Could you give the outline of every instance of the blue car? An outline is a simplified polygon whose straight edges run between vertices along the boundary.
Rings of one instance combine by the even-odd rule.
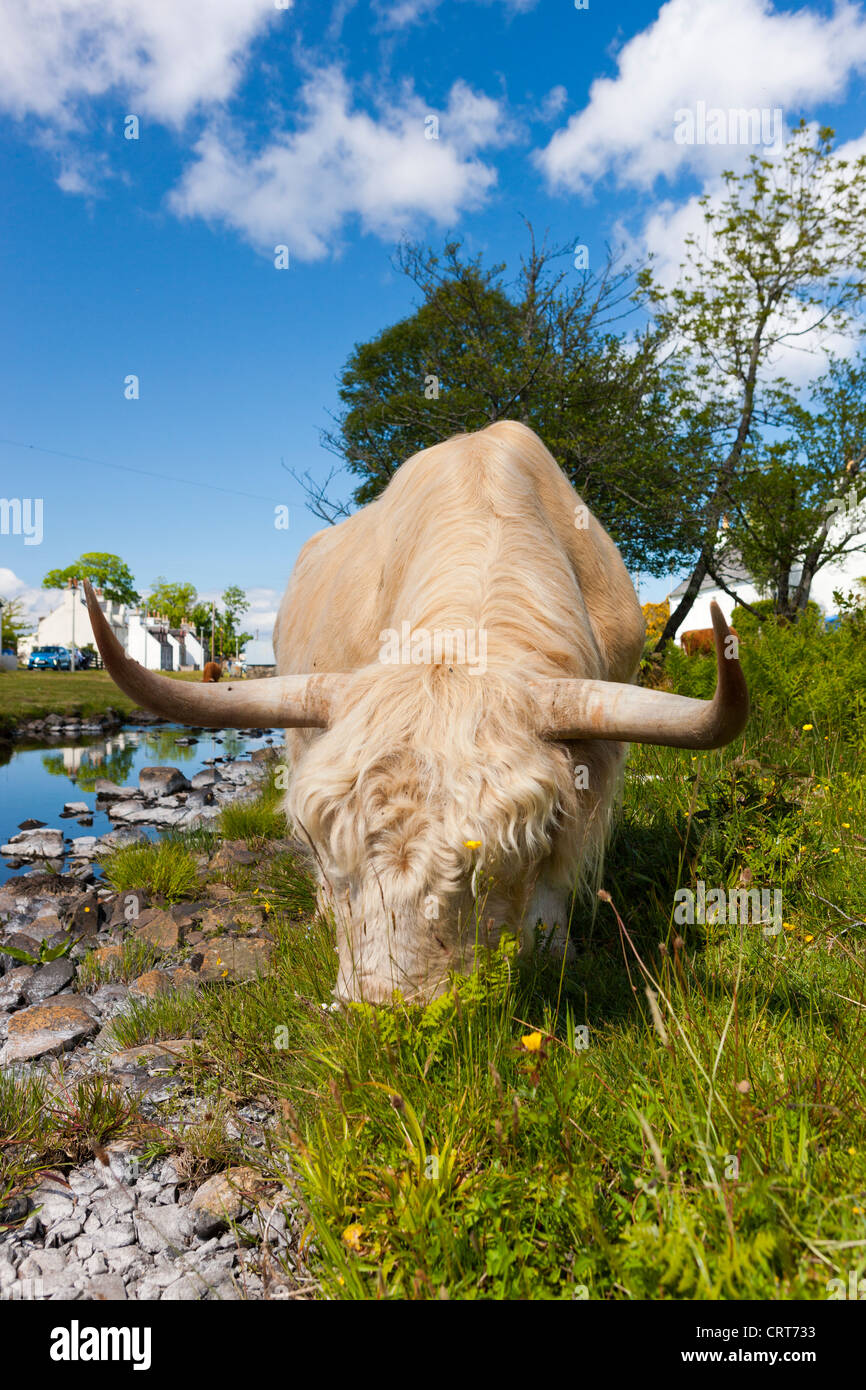
[[[34,648],[28,662],[28,669],[40,669],[71,670],[71,654],[69,648],[62,646],[46,646]]]

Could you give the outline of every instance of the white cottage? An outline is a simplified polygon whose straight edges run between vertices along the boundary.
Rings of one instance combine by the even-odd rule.
[[[184,624],[179,629],[170,629],[166,619],[106,598],[100,588],[95,588],[97,599],[117,639],[126,652],[148,669],[169,671],[202,669],[206,659],[203,648],[193,629]],[[19,645],[19,652],[26,658],[35,647],[54,645],[82,648],[89,645],[96,646],[82,587],[72,581],[62,592],[59,603],[50,613],[39,619],[36,632],[23,639]]]
[[[710,576],[705,577],[690,611],[679,633],[681,638],[684,631],[709,628],[711,624],[710,603],[716,601],[729,623],[732,611],[737,602],[753,603],[762,597],[742,563],[733,557],[719,572],[726,585],[737,595],[736,599],[719,587]],[[833,596],[835,590],[858,592],[858,581],[866,575],[866,531],[856,539],[865,549],[848,553],[818,570],[811,584],[810,600],[818,603],[825,616],[833,615],[837,611]],[[671,611],[677,606],[687,587],[687,580],[683,580],[668,595]],[[791,584],[796,585],[801,574],[797,568],[791,571]]]

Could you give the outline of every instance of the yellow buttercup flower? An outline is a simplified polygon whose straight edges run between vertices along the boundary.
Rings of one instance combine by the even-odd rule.
[[[350,1249],[357,1252],[361,1247],[361,1238],[363,1231],[363,1226],[359,1223],[353,1223],[346,1227],[342,1233],[342,1240]]]
[[[842,823],[842,828],[846,829],[850,828],[850,823],[846,822]]]
[[[523,1046],[527,1051],[536,1052],[540,1050],[543,1040],[543,1035],[539,1032],[533,1032],[522,1037],[521,1041]]]
[[[466,840],[463,842],[465,847],[472,849],[476,849],[481,847],[482,843],[480,840]]]
[[[812,723],[807,723],[802,726],[803,731],[811,731],[814,727]]]
[[[831,852],[834,854],[836,854],[840,853],[840,849],[838,848],[833,848]]]
[[[812,941],[814,938],[812,934],[807,934],[804,939],[807,943]]]

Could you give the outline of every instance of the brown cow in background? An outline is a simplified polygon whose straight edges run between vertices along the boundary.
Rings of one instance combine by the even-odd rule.
[[[221,679],[222,671],[221,664],[210,661],[204,665],[202,678],[203,682],[217,682]]]
[[[705,629],[697,629],[684,632],[681,636],[682,647],[688,656],[701,655],[712,655],[715,651],[714,629],[710,627]],[[738,636],[735,629],[730,628],[730,634]]]

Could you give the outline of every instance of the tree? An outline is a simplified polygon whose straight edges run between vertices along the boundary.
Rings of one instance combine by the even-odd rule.
[[[689,237],[679,281],[669,293],[657,288],[650,269],[639,275],[640,286],[655,306],[657,326],[665,337],[679,337],[705,409],[713,444],[708,460],[708,482],[689,523],[696,540],[693,568],[685,592],[659,638],[658,651],[672,638],[689,611],[706,574],[716,577],[720,517],[749,490],[743,467],[750,462],[757,428],[774,422],[772,412],[783,386],[769,379],[780,348],[800,344],[829,331],[846,332],[866,288],[866,155],[850,163],[833,154],[833,132],[825,127],[814,134],[801,121],[778,161],[752,154],[746,173],[724,172],[725,193],[716,204],[703,197],[704,237]],[[777,471],[771,485],[775,490],[781,480]]]
[[[178,628],[184,620],[191,620],[191,616],[195,609],[197,600],[197,591],[192,583],[170,582],[160,575],[153,583],[147,603],[150,610],[165,615],[168,619],[170,627]]]
[[[238,586],[229,586],[222,594],[223,608],[221,626],[222,645],[221,650],[228,656],[242,651],[247,642],[252,641],[252,634],[238,631],[238,621],[250,606],[244,591]]]
[[[866,363],[833,360],[827,373],[815,384],[809,409],[791,398],[780,405],[780,421],[789,432],[787,438],[756,447],[752,461],[747,461],[737,497],[731,497],[730,523],[725,538],[728,548],[736,550],[761,590],[772,594],[776,614],[792,621],[806,609],[813,579],[821,568],[845,555],[866,550],[866,494],[858,482],[866,452]]]
[[[32,631],[33,625],[27,618],[25,613],[22,599],[18,597],[8,600],[0,598],[0,648],[17,652],[19,643],[22,638]]]
[[[192,611],[192,623],[202,634],[203,643],[208,651],[212,649],[216,660],[234,656],[236,652],[240,652],[252,638],[252,634],[237,631],[239,617],[249,609],[249,603],[243,590],[238,586],[228,586],[221,597],[222,608],[205,602],[199,602]]]
[[[706,421],[689,406],[689,384],[657,328],[643,329],[624,341],[621,324],[637,311],[645,292],[636,290],[633,274],[610,257],[598,274],[554,266],[570,250],[539,248],[529,226],[530,247],[513,285],[505,285],[502,264],[485,268],[480,257],[464,258],[460,242],[448,242],[441,256],[412,244],[402,246],[397,264],[419,289],[422,301],[414,313],[353,350],[342,372],[339,393],[344,409],[322,442],[342,459],[357,482],[351,502],[359,506],[378,496],[405,458],[458,432],[476,430],[502,418],[520,418],[538,433],[619,545],[627,565],[634,570],[663,574],[694,553],[694,536],[683,521],[699,480],[697,462],[703,456]],[[329,500],[326,485],[318,486],[302,478],[313,511],[328,523],[349,512],[350,506]]]
[[[81,582],[84,578],[90,579],[93,584],[100,587],[107,598],[116,602],[134,605],[140,601],[140,596],[135,589],[133,577],[130,570],[120,557],[110,553],[88,552],[64,569],[53,569],[43,577],[42,586],[49,589],[65,588],[71,579]]]

